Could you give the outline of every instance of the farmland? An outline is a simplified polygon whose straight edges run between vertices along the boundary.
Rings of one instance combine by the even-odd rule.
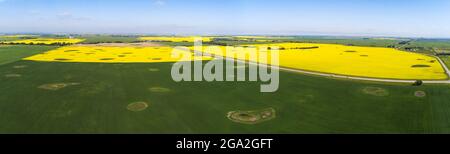
[[[190,36],[184,37],[166,36],[148,36],[146,37],[140,37],[139,40],[147,41],[164,42],[194,42],[195,39],[198,38],[202,41],[205,42],[210,42],[212,38],[210,37],[200,37]]]
[[[9,44],[27,44],[32,45],[36,44],[41,45],[47,45],[59,43],[60,44],[73,44],[78,43],[83,41],[83,39],[76,39],[58,38],[36,38],[34,39],[14,40],[12,41],[5,41],[2,43]]]
[[[86,62],[109,63],[149,63],[172,62],[176,62],[182,60],[179,58],[172,58],[171,55],[177,52],[187,52],[189,51],[175,50],[171,47],[107,47],[85,46],[70,46],[66,47],[60,48],[44,53],[25,58],[25,60],[41,61],[54,62],[54,61],[61,62]],[[193,56],[188,59],[197,60],[202,60],[202,57],[195,57]]]
[[[305,43],[282,43],[280,44],[269,44],[247,45],[242,46],[273,48],[278,47],[280,51],[273,51],[278,53],[280,59],[279,66],[284,67],[311,71],[345,75],[378,78],[405,79],[411,79],[434,80],[434,79],[443,80],[448,78],[440,63],[434,57],[386,48],[346,46],[340,45]],[[231,53],[236,58],[237,53],[242,53],[250,55],[251,50],[245,49],[240,46],[226,50],[226,47],[221,47],[220,50],[206,50],[207,46],[203,48],[206,53],[215,54],[226,56],[226,51]],[[249,61],[262,62],[257,60],[251,60]],[[270,51],[267,52],[270,56]],[[249,60],[248,58],[244,60]]]
[[[56,63],[24,61],[0,66],[2,80],[0,84],[3,92],[0,98],[0,120],[3,124],[0,128],[1,133],[350,133],[429,133],[450,132],[448,117],[450,109],[447,102],[450,92],[447,85],[428,85],[420,87],[413,87],[409,85],[395,85],[338,80],[291,73],[281,72],[280,89],[277,93],[259,93],[259,84],[251,82],[240,83],[232,82],[186,82],[176,83],[171,80],[170,73],[171,63],[125,64],[86,63]],[[269,121],[253,125],[236,123],[226,118],[227,112],[241,110],[259,110],[273,107],[277,113],[277,117]],[[43,85],[52,83],[78,83],[80,84],[54,91],[37,88]],[[145,101],[149,105],[146,110],[138,112],[128,111],[127,106],[132,103]],[[387,95],[380,96],[368,94],[362,90],[367,87],[378,87],[388,91]],[[151,87],[163,87],[170,90],[165,92],[150,92]],[[426,91],[427,97],[419,98],[413,95],[417,90]],[[20,78],[8,78],[2,76],[9,73],[21,74]],[[19,70],[13,66],[28,66]]]
[[[69,46],[47,45],[0,45],[0,91],[0,123],[0,133],[147,133],[151,134],[168,133],[352,133],[450,133],[450,107],[448,103],[450,92],[448,84],[427,84],[419,86],[407,84],[359,81],[315,76],[283,71],[280,72],[280,89],[274,93],[260,93],[261,82],[174,82],[171,77],[171,69],[176,59],[169,57],[173,47],[161,42],[152,42],[158,44],[101,44],[117,38],[112,37],[107,39],[97,38],[94,42]],[[373,69],[368,76],[375,77],[419,78],[425,74],[427,78],[436,79],[446,78],[438,62],[430,63],[435,58],[427,55],[388,48],[334,45],[330,43],[297,43],[281,42],[292,38],[277,38],[280,44],[271,42],[249,43],[256,40],[237,41],[227,40],[237,46],[269,46],[276,45],[286,49],[280,51],[280,65],[293,68],[308,69],[333,73],[338,72],[354,75],[354,69],[364,70]],[[412,65],[430,65],[416,72]],[[207,57],[193,57],[193,60],[212,60]],[[443,60],[449,64],[448,57],[442,56]],[[320,48],[302,49],[316,45]],[[372,39],[380,46],[388,46]],[[255,37],[255,39],[270,39],[266,37]],[[193,43],[191,42],[171,42],[175,43]],[[262,119],[257,121],[251,118]]]

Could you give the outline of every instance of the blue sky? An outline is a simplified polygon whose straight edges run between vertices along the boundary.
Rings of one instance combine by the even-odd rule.
[[[130,33],[191,35],[196,34],[263,34],[286,35],[358,35],[424,37],[450,37],[450,0],[444,0],[0,0],[0,33],[28,32],[59,33],[111,33],[126,34]]]

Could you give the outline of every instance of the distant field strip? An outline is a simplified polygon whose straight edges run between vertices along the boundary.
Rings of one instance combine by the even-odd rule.
[[[203,42],[211,42],[213,38],[211,37],[174,37],[166,36],[168,37],[160,36],[157,36],[153,37],[140,37],[139,40],[147,41],[164,42],[194,42],[196,38],[200,39]]]
[[[20,40],[10,41],[6,41],[3,43],[8,43],[25,44],[45,44],[47,45],[56,43],[60,43],[73,44],[78,43],[84,41],[84,39],[74,39],[56,38],[38,38],[34,39],[30,39]]]
[[[386,79],[411,80],[446,80],[448,77],[444,69],[438,60],[434,57],[387,48],[364,47],[324,44],[296,43],[284,43],[280,44],[270,44],[246,45],[246,47],[254,46],[272,48],[279,47],[280,67],[323,73],[339,75],[343,75],[351,77],[362,77]],[[203,52],[217,55],[226,56],[224,52],[226,47],[218,47],[222,50],[207,50],[204,46]],[[249,48],[232,47],[228,52],[237,53],[250,53]],[[266,64],[270,63],[260,61],[260,63]],[[238,57],[229,57],[233,59]],[[240,60],[249,60],[248,58]],[[266,51],[269,52],[276,52],[274,51]]]

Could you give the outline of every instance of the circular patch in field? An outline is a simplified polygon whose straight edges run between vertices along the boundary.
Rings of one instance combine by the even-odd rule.
[[[130,111],[137,112],[142,111],[148,108],[148,104],[145,102],[134,102],[136,103],[132,103],[127,106],[127,109]]]
[[[414,94],[415,96],[421,98],[426,97],[426,92],[422,91],[416,91]]]
[[[17,66],[13,66],[13,68],[18,69],[20,69],[28,67],[27,65],[15,65]]]
[[[347,50],[343,52],[354,53],[358,51],[351,50]]]
[[[148,89],[152,92],[159,93],[166,93],[172,91],[168,88],[160,87],[152,87]]]
[[[151,72],[156,72],[161,71],[159,69],[155,68],[149,68],[148,70]]]
[[[234,122],[238,123],[247,124],[256,124],[270,120],[274,119],[276,117],[276,113],[275,109],[271,108],[267,108],[267,109],[258,110],[244,111],[231,111],[227,113],[227,118]]]
[[[126,57],[126,55],[118,55],[118,57]]]
[[[389,95],[389,92],[385,89],[377,87],[364,87],[366,88],[362,89],[362,92],[369,95],[378,96],[385,96]]]
[[[6,74],[5,77],[8,78],[17,78],[23,76],[20,74]]]
[[[71,86],[79,85],[81,83],[52,83],[50,84],[45,84],[38,87],[40,89],[49,90],[54,91],[59,90],[66,87]]]

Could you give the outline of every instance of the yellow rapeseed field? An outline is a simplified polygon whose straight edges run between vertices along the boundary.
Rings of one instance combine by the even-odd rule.
[[[172,58],[171,55],[172,53],[181,52],[185,53],[190,51],[173,50],[172,47],[121,47],[87,46],[68,46],[60,48],[44,53],[25,58],[24,60],[40,61],[53,62],[82,62],[105,63],[148,63],[171,62],[176,62],[180,60],[179,58]],[[209,60],[212,58],[194,56],[192,54],[191,60]]]
[[[38,38],[34,39],[28,39],[22,40],[8,41],[4,43],[19,43],[32,44],[30,43],[37,44],[45,44],[62,43],[68,43],[73,44],[78,43],[84,41],[83,39],[72,39],[66,38],[68,39],[62,38]]]
[[[203,41],[201,42],[208,42],[212,41],[213,38],[211,37],[197,37],[193,36],[185,37],[181,37],[177,36],[171,37],[170,36],[164,37],[156,36],[158,37],[142,37],[138,38],[141,40],[148,41],[160,41],[177,42],[195,42],[193,41],[197,38],[201,40]]]
[[[269,48],[279,47],[279,65],[282,67],[319,72],[334,74],[376,78],[399,79],[420,79],[424,80],[431,79],[448,79],[447,75],[437,59],[433,57],[420,54],[412,53],[389,48],[371,47],[362,47],[327,44],[293,43],[282,43],[278,44],[245,45],[248,46]],[[225,47],[219,47],[223,51],[215,50],[206,50],[204,46],[203,52],[224,56]],[[238,47],[232,47],[231,53],[249,53],[249,51]],[[276,51],[267,51],[269,53]],[[250,60],[254,62],[259,60]],[[268,64],[262,61],[258,62]]]
[[[29,37],[35,37],[38,35],[0,35],[0,38],[14,38]]]

